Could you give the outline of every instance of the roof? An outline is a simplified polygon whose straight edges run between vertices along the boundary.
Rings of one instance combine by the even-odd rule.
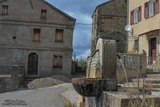
[[[109,3],[113,1],[111,0],[108,1],[103,3],[97,6],[94,11],[92,15],[92,18],[94,14],[97,9],[97,8],[101,7],[101,6]]]
[[[51,4],[43,0],[41,0],[53,9],[57,10],[57,11],[67,17],[71,20],[76,21],[76,19],[67,14],[54,6]]]
[[[62,14],[68,18],[73,21],[76,21],[76,19],[67,14],[54,6],[46,1],[44,0],[40,0],[43,2],[53,9],[57,10],[58,12]],[[0,0],[0,3],[7,1],[8,0]]]

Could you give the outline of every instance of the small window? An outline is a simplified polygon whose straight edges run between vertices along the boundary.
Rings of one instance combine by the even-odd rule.
[[[46,19],[47,10],[41,10],[41,19]]]
[[[134,23],[137,23],[138,21],[138,8],[134,10]]]
[[[144,18],[152,17],[153,16],[157,14],[158,12],[159,14],[159,0],[152,0],[150,1],[145,3],[144,6]]]
[[[140,21],[141,21],[141,14],[142,14],[141,10],[141,6],[137,8],[132,11],[131,12],[130,20],[130,24],[134,24]]]
[[[139,50],[139,39],[135,40],[134,39],[134,43],[135,47],[134,45],[135,50]]]
[[[56,29],[55,42],[63,42],[63,34],[64,30],[60,29]]]
[[[53,55],[53,68],[62,68],[62,64],[63,56],[59,55]]]
[[[33,29],[33,41],[36,42],[40,42],[40,29]]]
[[[2,5],[2,15],[8,15],[8,6],[6,5]]]
[[[155,14],[155,1],[151,1],[153,2],[149,2],[149,17],[156,15]]]

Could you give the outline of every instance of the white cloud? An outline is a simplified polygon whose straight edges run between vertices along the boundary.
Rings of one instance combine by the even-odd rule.
[[[85,23],[86,24],[91,24],[92,22],[91,16],[90,16],[86,14],[79,14],[81,15],[77,15],[79,16],[79,20],[77,21]]]
[[[78,13],[78,14],[74,12],[69,11],[65,11],[66,13],[73,17],[77,19],[77,23],[91,24],[92,23],[92,19],[91,16],[87,15],[89,14]]]
[[[86,50],[85,50],[83,54],[81,54],[78,56],[76,56],[76,59],[82,59],[80,58],[85,59],[89,56],[90,56],[91,52],[91,50],[90,49]]]

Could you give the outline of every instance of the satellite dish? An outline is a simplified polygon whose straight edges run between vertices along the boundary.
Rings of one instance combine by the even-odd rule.
[[[129,32],[129,30],[130,32],[132,28],[130,24],[127,24],[125,27],[125,31]]]

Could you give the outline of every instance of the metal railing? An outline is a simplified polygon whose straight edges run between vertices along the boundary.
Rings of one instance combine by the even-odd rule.
[[[158,72],[160,71],[160,57],[157,57],[155,58],[147,56],[147,67],[148,69],[152,69],[153,71]]]
[[[118,58],[117,56],[117,68],[122,68],[122,65],[119,60],[121,60],[124,65],[125,68],[128,69],[142,69],[145,65],[146,67],[146,61],[145,60],[146,56],[143,54],[132,54],[122,53],[118,53],[116,54],[120,57]]]

